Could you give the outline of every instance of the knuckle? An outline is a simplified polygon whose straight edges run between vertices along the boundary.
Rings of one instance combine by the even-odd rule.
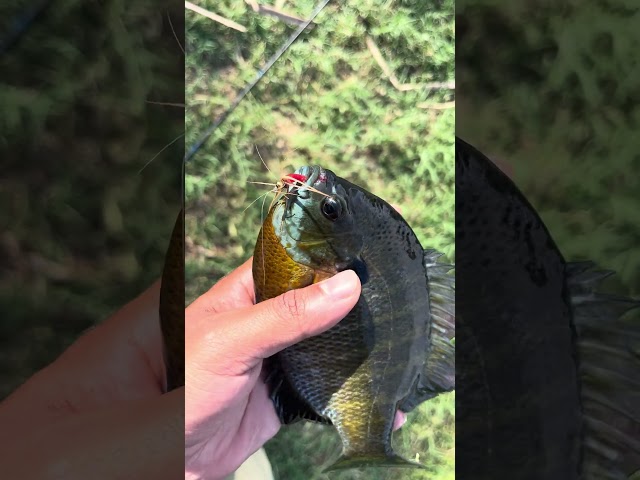
[[[305,308],[305,302],[303,297],[298,290],[292,290],[285,293],[279,297],[279,301],[282,312],[289,318],[299,318],[304,316]]]
[[[305,322],[304,322],[306,307],[306,302],[303,294],[296,290],[291,290],[278,297],[277,308],[279,315],[282,319],[288,323],[293,322],[293,327],[297,329],[295,330],[302,335],[306,334]]]

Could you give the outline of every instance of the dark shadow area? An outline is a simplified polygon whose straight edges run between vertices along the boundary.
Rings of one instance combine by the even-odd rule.
[[[640,238],[637,122],[640,105],[640,85],[635,74],[640,64],[633,52],[640,44],[640,34],[636,28],[640,6],[603,1],[569,2],[524,1],[495,3],[478,0],[465,0],[456,3],[456,135],[461,138],[456,147],[456,331],[456,479],[529,479],[626,478],[640,468],[638,451],[640,390],[640,320],[635,301],[640,293]]]
[[[167,17],[169,11],[177,37],[183,42],[184,19],[180,5],[114,2],[83,4],[76,2],[54,2],[45,12],[23,28],[22,34],[7,46],[0,59],[2,116],[0,143],[1,172],[0,177],[0,307],[4,314],[0,323],[1,359],[0,397],[4,397],[31,375],[51,361],[82,333],[132,299],[160,277],[172,227],[181,205],[181,153],[184,142],[178,141],[140,171],[163,147],[183,132],[183,107],[165,106],[149,102],[184,103],[183,57]],[[29,5],[23,2],[6,11],[5,19],[18,18]]]

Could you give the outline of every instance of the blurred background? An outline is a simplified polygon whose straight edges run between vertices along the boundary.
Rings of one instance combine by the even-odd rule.
[[[315,27],[301,36],[186,167],[186,294],[188,303],[251,256],[261,224],[262,200],[250,204],[271,188],[246,183],[250,181],[272,182],[303,164],[319,164],[399,206],[425,248],[432,247],[444,252],[448,260],[454,261],[454,32],[454,0],[431,1],[411,0],[358,0],[330,3],[317,18]],[[266,60],[284,43],[299,21],[308,17],[315,6],[313,0],[249,2],[205,0],[196,4],[230,21],[226,25],[191,10],[186,11],[186,139],[188,148],[231,103],[237,92],[253,79]],[[393,437],[397,451],[428,466],[425,472],[382,470],[350,471],[332,474],[335,479],[454,479],[454,396],[453,392],[425,403],[409,416],[407,424]],[[340,453],[340,440],[333,429],[304,422],[284,428],[266,447],[276,478],[289,480],[326,478],[320,471]],[[258,151],[270,170],[262,164]]]
[[[171,2],[106,0],[97,3],[68,0],[45,1],[46,10],[34,19],[27,14],[41,2],[11,1],[0,5],[0,261],[0,400],[35,372],[53,360],[83,332],[134,298],[160,276],[171,231],[180,208],[182,143],[168,148],[140,173],[141,168],[175,137],[183,133],[184,70],[182,53],[173,32],[174,28],[181,39],[184,26],[183,4],[171,11]],[[13,36],[15,25],[24,27],[22,35]],[[178,108],[154,102],[177,102]]]
[[[458,88],[456,133],[510,171],[516,183],[541,216],[567,260],[592,260],[601,267],[615,270],[618,274],[607,280],[607,288],[622,294],[640,295],[640,155],[640,81],[639,33],[640,6],[637,2],[518,0],[458,0],[456,4],[456,79]]]
[[[458,88],[456,133],[491,158],[507,171],[538,213],[567,261],[591,260],[600,268],[615,271],[600,287],[601,291],[640,298],[640,135],[640,58],[637,54],[640,43],[640,4],[634,1],[568,0],[457,0],[456,5],[456,79]],[[623,398],[627,409],[637,409],[638,387],[631,385],[606,386],[607,377],[600,386],[606,393],[607,401],[616,402]],[[621,318],[637,332],[635,336],[624,332],[616,342],[639,358],[640,350],[638,331],[640,308]],[[610,413],[601,419],[633,439],[640,437],[640,425]],[[627,474],[638,469],[640,462],[636,449],[628,448],[620,457],[620,468]],[[599,369],[622,363],[613,355],[600,355],[595,363]],[[625,359],[626,375],[637,381],[638,364]],[[589,382],[588,355],[581,355],[581,380]],[[584,398],[580,409],[587,411],[593,406]],[[604,334],[595,339],[617,345]],[[585,460],[592,454],[586,449]]]

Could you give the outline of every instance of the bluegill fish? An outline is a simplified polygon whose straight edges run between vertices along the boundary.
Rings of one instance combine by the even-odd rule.
[[[484,155],[464,141],[456,139],[456,234],[457,298],[456,340],[457,354],[456,443],[459,454],[456,471],[457,478],[489,479],[566,480],[624,479],[640,465],[640,365],[638,351],[640,344],[640,325],[620,318],[627,311],[640,303],[629,298],[598,293],[599,282],[613,272],[595,270],[591,262],[567,263],[544,223],[513,182]]]
[[[318,166],[297,169],[293,177],[305,180],[289,186],[287,191],[270,209],[257,240],[254,254],[253,273],[257,301],[263,301],[293,289],[312,284],[346,269],[354,269],[362,282],[362,292],[357,305],[340,323],[328,331],[286,349],[268,360],[268,384],[277,413],[285,425],[302,419],[334,425],[343,441],[343,454],[328,470],[370,466],[421,467],[396,454],[391,447],[392,428],[397,409],[408,412],[424,401],[455,388],[454,347],[450,340],[454,335],[454,283],[450,265],[438,263],[439,254],[433,250],[424,250],[407,222],[384,200]]]

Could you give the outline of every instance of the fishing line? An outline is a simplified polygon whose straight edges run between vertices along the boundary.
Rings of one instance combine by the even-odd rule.
[[[146,167],[150,165],[159,155],[176,142],[181,138],[185,136],[185,133],[183,132],[176,137],[170,142],[167,144],[159,151],[149,160],[148,160],[138,172],[138,175],[140,175]]]
[[[186,55],[185,49],[180,42],[177,35],[172,22],[171,19],[169,11],[167,11],[167,19],[174,37],[180,48],[183,54],[183,56]]]
[[[308,20],[301,24],[293,34],[289,38],[285,44],[279,49],[259,71],[255,79],[241,90],[234,100],[231,106],[216,119],[195,144],[193,144],[184,157],[184,163],[188,162],[208,140],[215,131],[228,117],[237,107],[244,98],[259,82],[276,62],[289,48],[314,20],[317,16],[326,6],[332,0],[322,0],[319,5],[315,8]]]

